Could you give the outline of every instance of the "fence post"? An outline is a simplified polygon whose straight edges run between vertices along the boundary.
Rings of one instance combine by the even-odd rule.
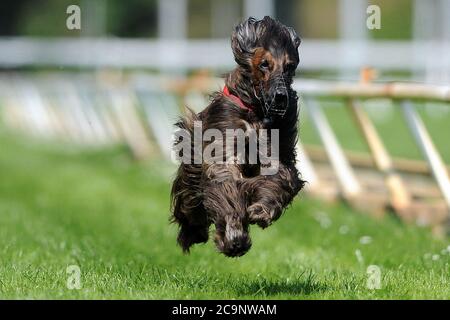
[[[136,108],[136,104],[137,102],[134,96],[127,89],[120,87],[116,87],[107,89],[107,93],[110,98],[115,118],[122,132],[126,142],[136,159],[141,160],[148,159],[154,150],[150,142],[145,127],[140,117]]]
[[[328,157],[335,172],[343,192],[343,196],[348,199],[353,198],[361,192],[361,188],[359,183],[338,142],[323,112],[319,103],[315,100],[311,98],[306,98],[305,100],[307,109],[318,134],[319,135],[327,153]]]
[[[422,120],[414,108],[410,100],[403,100],[401,103],[403,112],[407,123],[416,141],[428,163],[435,179],[443,195],[447,205],[447,208],[450,208],[450,183],[446,168],[437,150],[434,145],[430,136]]]
[[[411,200],[409,192],[406,189],[399,175],[395,170],[391,158],[388,153],[372,122],[362,108],[359,101],[353,99],[349,99],[347,105],[351,112],[371,152],[371,155],[377,168],[381,171],[385,178],[385,182],[390,192],[390,201],[393,208],[404,218],[409,221],[411,220],[410,213],[404,210],[410,206]]]

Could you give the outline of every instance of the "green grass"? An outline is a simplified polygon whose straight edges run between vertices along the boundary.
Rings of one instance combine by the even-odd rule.
[[[252,229],[253,247],[248,254],[238,259],[227,258],[217,253],[212,242],[195,247],[190,255],[183,255],[175,243],[176,227],[168,223],[169,190],[173,167],[159,160],[144,164],[135,164],[122,148],[100,151],[90,151],[26,141],[1,133],[0,138],[0,298],[102,298],[139,299],[143,298],[256,299],[373,299],[450,298],[450,253],[443,250],[450,244],[448,240],[434,240],[428,230],[402,224],[391,216],[378,221],[342,205],[325,205],[301,196],[278,222],[266,230]],[[369,290],[366,285],[367,278],[366,269],[371,263],[381,268],[381,290]],[[66,285],[68,275],[65,269],[70,265],[78,265],[81,270],[81,290],[69,290]],[[368,235],[373,240],[368,244],[361,244],[360,238]],[[354,253],[358,249],[364,261],[359,261]]]

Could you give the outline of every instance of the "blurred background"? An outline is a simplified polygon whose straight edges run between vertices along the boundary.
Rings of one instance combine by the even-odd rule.
[[[256,233],[255,249],[248,255],[261,265],[270,264],[261,250],[278,251],[274,261],[286,259],[282,254],[304,250],[286,269],[286,275],[304,262],[317,271],[320,283],[328,278],[319,265],[328,265],[337,259],[351,270],[365,264],[360,254],[367,254],[366,261],[379,262],[387,268],[413,261],[410,266],[422,265],[438,277],[448,268],[447,240],[437,243],[397,221],[428,228],[445,239],[448,228],[450,197],[449,166],[450,108],[450,0],[149,0],[16,0],[0,2],[0,240],[7,244],[3,252],[3,261],[12,261],[6,272],[22,268],[28,272],[19,252],[38,252],[29,256],[30,265],[39,265],[41,258],[51,256],[64,261],[84,261],[85,265],[97,254],[107,261],[121,250],[124,259],[137,259],[137,265],[151,255],[156,265],[187,263],[178,261],[174,226],[168,227],[169,189],[176,167],[171,160],[172,125],[188,106],[198,111],[207,106],[210,93],[223,89],[222,75],[235,66],[230,46],[230,35],[235,25],[250,16],[261,18],[268,15],[295,29],[301,38],[299,67],[295,84],[300,96],[300,120],[299,168],[309,184],[291,210],[300,216],[291,215],[265,235]],[[31,292],[3,279],[6,296],[15,297]],[[286,292],[280,289],[290,285],[276,282],[272,294],[305,294],[302,283]],[[374,14],[372,4],[380,9],[380,28],[369,29],[366,21]],[[220,270],[221,266],[209,248],[198,251]],[[236,268],[244,274],[255,267],[251,259]],[[448,287],[441,278],[442,291],[434,290],[437,297],[448,297]],[[376,254],[387,249],[397,252],[384,260]],[[79,9],[80,28],[70,29],[66,23],[73,24]],[[369,213],[376,218],[385,217],[381,225],[361,213]],[[351,296],[356,289],[350,284],[343,289]],[[400,281],[391,286],[391,290],[408,286]],[[180,288],[175,286],[166,292],[168,298]],[[420,296],[427,297],[431,292],[424,286]],[[252,294],[251,285],[238,292]],[[106,249],[112,238],[117,249]],[[329,296],[344,297],[338,289]],[[407,268],[397,273],[409,278]],[[362,250],[374,239],[371,250]],[[442,265],[430,266],[431,261],[441,261]],[[354,250],[360,251],[355,261]],[[211,287],[211,293],[221,291]]]
[[[2,54],[0,62],[3,68],[29,67],[33,66],[63,68],[69,67],[86,68],[114,67],[119,68],[137,68],[157,71],[168,70],[187,72],[205,68],[217,74],[232,67],[233,63],[228,41],[232,27],[250,15],[261,19],[264,15],[274,16],[285,24],[295,28],[304,41],[301,48],[302,62],[300,67],[303,75],[336,79],[357,80],[360,67],[369,65],[383,71],[381,79],[406,78],[437,83],[450,82],[448,41],[450,37],[449,4],[447,0],[398,0],[394,1],[342,0],[287,0],[283,1],[263,0],[248,0],[212,1],[190,0],[147,1],[133,0],[127,3],[116,0],[55,1],[45,0],[38,5],[33,1],[21,0],[1,3],[0,34],[3,38],[1,44]],[[71,5],[78,5],[81,10],[81,29],[70,30],[65,26],[68,15],[65,10]],[[365,12],[369,5],[377,5],[381,10],[381,28],[371,30],[366,27],[366,20],[371,14]]]

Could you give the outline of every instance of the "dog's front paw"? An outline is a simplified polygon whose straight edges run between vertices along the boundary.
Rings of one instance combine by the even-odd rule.
[[[275,204],[271,205],[266,204],[261,202],[256,202],[251,205],[247,208],[247,212],[249,217],[250,224],[256,224],[262,228],[265,228],[269,226],[280,217],[283,209],[279,206]]]
[[[272,222],[272,218],[274,214],[274,209],[270,209],[268,208],[264,205],[260,203],[256,203],[254,204],[253,204],[247,208],[247,212],[249,217],[249,220],[251,224],[256,224],[262,228],[265,228],[269,226]]]

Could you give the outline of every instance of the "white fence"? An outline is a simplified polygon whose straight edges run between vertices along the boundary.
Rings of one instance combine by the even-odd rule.
[[[183,70],[205,68],[216,70],[230,69],[234,64],[229,39],[211,40],[156,40],[103,38],[53,39],[13,38],[0,38],[0,67],[42,66],[61,67],[88,67],[147,68],[178,71]],[[303,39],[300,49],[300,70],[353,70],[356,78],[359,70],[366,65],[381,70],[401,70],[416,73],[450,73],[450,42],[424,41],[420,42],[400,41],[343,41]]]

